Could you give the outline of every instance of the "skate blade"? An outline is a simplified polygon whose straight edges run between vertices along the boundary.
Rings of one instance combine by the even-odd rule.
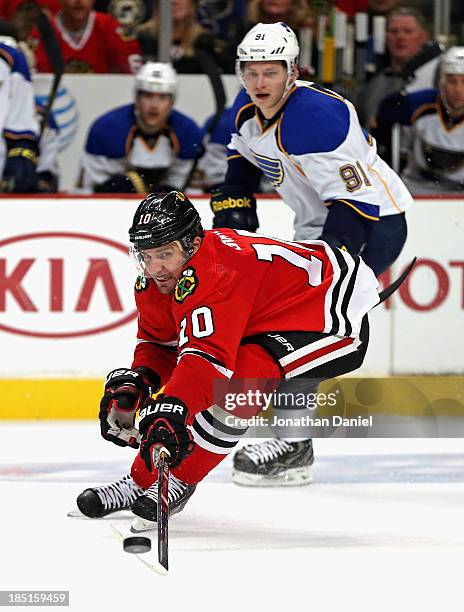
[[[87,518],[78,508],[70,510],[67,514],[67,517],[74,518]]]
[[[302,486],[310,484],[313,480],[312,474],[309,467],[288,470],[284,473],[273,477],[247,473],[233,470],[232,479],[235,484],[253,487],[272,487],[295,486]]]
[[[136,517],[131,521],[130,531],[133,533],[139,533],[156,529],[157,527],[157,522],[144,519],[140,517]]]

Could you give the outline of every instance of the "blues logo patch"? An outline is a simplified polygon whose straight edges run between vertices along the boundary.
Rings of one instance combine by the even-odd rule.
[[[279,159],[275,159],[264,156],[253,152],[257,165],[271,182],[275,186],[279,186],[283,182],[284,176],[284,171],[282,163]]]
[[[174,300],[178,303],[182,303],[190,295],[194,293],[198,286],[199,282],[193,267],[189,267],[184,270],[181,277],[178,281],[176,285],[174,295]]]
[[[134,288],[136,292],[141,292],[147,289],[148,289],[149,283],[148,279],[146,277],[142,276],[138,276],[136,280]]]

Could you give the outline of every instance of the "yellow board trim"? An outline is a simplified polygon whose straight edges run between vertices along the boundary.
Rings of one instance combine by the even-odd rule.
[[[345,397],[345,415],[355,414],[359,408],[364,406],[370,413],[415,415],[430,414],[431,405],[435,414],[458,416],[464,416],[464,376],[397,376],[393,377],[375,378],[347,377],[324,381],[318,388],[319,393],[329,393],[333,387],[339,387]],[[98,379],[5,379],[0,381],[2,400],[0,406],[0,420],[79,420],[90,419],[97,422],[100,402],[103,392],[104,378]]]
[[[98,420],[99,404],[103,394],[104,378],[99,379],[8,379],[0,380],[1,399],[0,406],[0,420],[57,420],[88,419]]]

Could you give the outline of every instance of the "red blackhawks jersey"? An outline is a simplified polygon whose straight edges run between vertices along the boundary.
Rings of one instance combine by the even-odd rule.
[[[215,379],[230,379],[233,375],[238,349],[243,339],[260,334],[285,331],[320,332],[344,338],[358,337],[363,316],[379,302],[378,283],[371,269],[360,259],[320,241],[288,242],[240,230],[217,229],[207,231],[199,249],[187,263],[172,295],[162,295],[152,280],[138,279],[136,286],[136,301],[139,314],[138,345],[135,352],[133,367],[144,365],[158,372],[166,384],[164,394],[181,398],[189,409],[190,417],[213,404],[213,383]],[[171,376],[165,348],[177,348],[177,364]]]
[[[92,11],[89,16],[86,27],[77,43],[62,25],[60,13],[55,16],[53,24],[63,55],[66,67],[66,72],[79,73],[131,73],[136,71],[140,64],[140,49],[138,41],[124,36],[118,23],[113,17],[108,14]],[[35,52],[38,72],[53,72],[52,68],[39,35],[38,30],[34,28],[31,33],[28,41]]]

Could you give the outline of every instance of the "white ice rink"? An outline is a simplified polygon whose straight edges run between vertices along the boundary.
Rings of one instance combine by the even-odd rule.
[[[231,483],[230,458],[198,487],[186,509],[170,521],[170,574],[162,577],[143,565],[136,557],[124,553],[112,527],[127,532],[131,514],[119,513],[102,520],[72,519],[65,516],[75,505],[75,496],[88,486],[114,480],[126,473],[134,452],[114,446],[100,439],[97,423],[2,423],[0,429],[0,523],[1,527],[0,590],[70,590],[70,611],[146,612],[299,611],[462,611],[464,607],[463,573],[464,563],[464,445],[461,439],[425,439],[315,440],[314,483],[306,487],[279,489],[256,489],[239,487]],[[143,558],[153,561],[156,547]]]

